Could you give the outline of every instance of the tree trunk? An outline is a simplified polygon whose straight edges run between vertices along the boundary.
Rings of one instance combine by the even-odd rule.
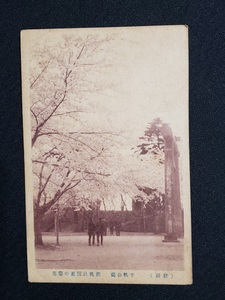
[[[42,234],[42,216],[39,215],[38,212],[34,212],[34,225],[35,241],[35,246],[40,246],[40,245],[42,246],[43,245]]]

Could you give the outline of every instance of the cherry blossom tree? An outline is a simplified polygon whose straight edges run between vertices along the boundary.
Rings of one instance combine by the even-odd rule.
[[[98,85],[95,81],[96,75],[101,72],[102,65],[107,69],[107,64],[104,59],[105,47],[109,47],[112,37],[101,39],[94,35],[83,38],[70,36],[65,36],[55,43],[38,43],[33,45],[31,53],[30,80],[30,88],[32,133],[33,171],[34,177],[33,181],[34,191],[34,215],[35,245],[42,245],[41,225],[43,216],[57,201],[82,184],[93,184],[97,186],[103,182],[110,174],[106,172],[107,150],[107,140],[111,143],[115,133],[107,131],[97,131],[84,125],[81,114],[87,114],[93,108],[93,101],[88,100],[87,93],[94,94],[108,87],[105,83]]]

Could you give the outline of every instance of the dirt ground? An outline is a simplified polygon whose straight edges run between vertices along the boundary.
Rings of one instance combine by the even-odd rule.
[[[88,246],[88,237],[84,234],[67,234],[69,235],[64,234],[59,237],[60,246],[55,246],[56,239],[54,235],[43,235],[43,240],[45,244],[45,247],[36,249],[36,258],[37,268],[44,269],[120,269],[143,270],[183,270],[183,255],[184,250],[183,241],[181,238],[179,243],[165,243],[161,241],[165,238],[161,235],[141,234],[131,234],[121,233],[121,236],[104,236],[104,242],[103,246]]]

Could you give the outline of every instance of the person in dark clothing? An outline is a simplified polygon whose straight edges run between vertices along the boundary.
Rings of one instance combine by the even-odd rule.
[[[114,227],[114,223],[112,219],[109,224],[110,234],[111,235],[113,235]]]
[[[95,231],[96,227],[95,229],[95,224],[94,224],[92,219],[91,218],[88,224],[88,234],[89,238],[88,243],[89,241],[89,246],[91,246],[91,237],[92,239],[92,243],[94,246],[95,242]]]
[[[116,235],[119,236],[120,236],[121,226],[121,221],[117,219],[115,222],[115,227]]]
[[[102,219],[99,219],[99,220],[96,225],[97,242],[97,246],[99,246],[99,236],[101,239],[101,245],[103,245],[103,235],[105,230],[104,226],[105,228],[103,221],[102,223]]]
[[[107,226],[108,226],[107,222],[105,218],[103,218],[102,221],[104,229],[103,234],[105,237],[107,234]]]

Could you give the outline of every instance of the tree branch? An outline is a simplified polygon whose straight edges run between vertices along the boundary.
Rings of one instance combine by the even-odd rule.
[[[85,47],[85,45],[83,45],[77,57],[77,60],[80,58],[83,51]],[[74,64],[75,66],[76,61]]]
[[[43,189],[39,192],[40,194],[40,196],[38,195],[40,201],[41,196],[45,189],[52,175],[52,171],[49,176],[47,178],[45,183],[42,188]]]
[[[60,102],[56,105],[52,111],[48,116],[48,117],[45,118],[42,123],[38,125],[35,131],[35,133],[32,139],[32,146],[34,145],[37,139],[40,135],[39,136],[40,132],[40,131],[46,123],[53,115],[58,108],[64,101],[66,97],[67,91],[67,80],[69,76],[68,73],[68,69],[66,69],[66,74],[64,80],[65,86],[63,96]]]
[[[34,115],[37,126],[38,124],[38,119],[36,115],[32,109],[30,108],[31,113]]]
[[[84,111],[80,110],[73,110],[75,111],[70,111],[62,113],[54,114],[54,116],[52,117],[59,116],[73,113],[82,113],[80,112],[85,113]]]
[[[42,176],[43,170],[45,165],[43,164],[41,168],[41,169],[39,177],[39,189],[37,199],[37,205],[39,206],[41,195],[42,181]]]
[[[82,172],[87,174],[94,175],[98,175],[102,176],[107,177],[111,176],[111,174],[106,174],[99,172],[91,172],[86,170]]]
[[[87,132],[89,131],[85,132],[79,132],[73,131],[75,132],[67,132],[70,134],[76,134],[80,133],[78,134],[89,135],[93,135],[91,134],[95,135],[93,134],[99,135],[103,134],[112,135],[120,136],[120,134],[111,132],[104,131],[102,132],[97,132],[93,131]]]
[[[47,204],[42,206],[41,209],[41,215],[45,214],[50,208],[51,206],[59,200],[61,196],[69,190],[73,188],[79,184],[83,179],[80,180],[75,184],[71,186],[71,183],[66,186],[66,188],[64,188],[64,190],[60,192],[59,190],[56,192],[52,200],[47,203]]]
[[[44,72],[47,68],[50,62],[51,61],[49,61],[42,71],[40,73],[30,85],[30,88],[34,87],[33,86],[40,77]]]

